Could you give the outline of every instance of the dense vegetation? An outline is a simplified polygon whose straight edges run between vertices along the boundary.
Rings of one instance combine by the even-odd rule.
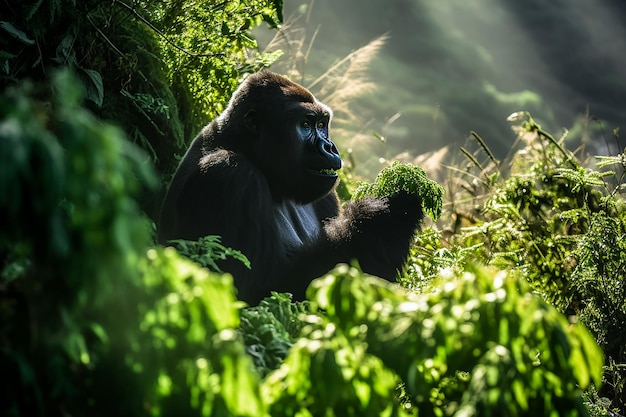
[[[43,0],[30,5],[10,1],[0,23],[1,84],[0,111],[0,243],[0,414],[9,416],[64,415],[234,415],[241,416],[456,415],[607,415],[610,409],[625,413],[626,234],[626,206],[620,195],[626,167],[625,154],[588,161],[572,153],[523,111],[509,117],[521,142],[511,160],[498,161],[478,133],[479,153],[462,150],[469,164],[456,167],[445,184],[447,194],[418,167],[394,163],[371,184],[355,184],[350,172],[343,174],[342,196],[387,195],[402,190],[423,194],[425,208],[435,220],[419,234],[399,286],[362,274],[356,265],[340,265],[310,286],[306,303],[292,303],[287,294],[275,294],[252,309],[237,301],[230,276],[215,271],[215,260],[230,255],[244,262],[246,257],[212,237],[196,242],[181,242],[180,251],[156,246],[153,240],[154,201],[194,130],[221,109],[242,74],[267,66],[276,56],[256,53],[248,30],[263,21],[273,26],[281,22],[281,2],[257,1],[147,2]]]

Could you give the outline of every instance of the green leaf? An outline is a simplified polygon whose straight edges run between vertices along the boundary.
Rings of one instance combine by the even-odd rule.
[[[87,99],[93,102],[98,106],[102,106],[104,97],[104,90],[102,78],[99,72],[89,69],[80,68],[81,72],[80,77],[85,89],[85,95]]]
[[[231,31],[226,21],[223,21],[221,27],[221,34],[224,36],[229,36],[231,33]]]
[[[34,45],[36,42],[31,39],[22,31],[18,29],[10,23],[4,21],[0,21],[0,27],[8,33],[23,43],[27,45]]]
[[[52,60],[60,64],[68,65],[74,67],[77,63],[77,62],[73,48],[74,41],[76,37],[72,33],[68,33],[60,42],[56,49],[56,55]]]
[[[284,1],[282,0],[274,0],[274,6],[276,10],[277,15],[278,23],[282,23],[284,19],[283,13],[283,9]]]

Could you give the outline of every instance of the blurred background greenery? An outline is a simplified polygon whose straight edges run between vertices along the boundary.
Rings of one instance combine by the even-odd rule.
[[[310,85],[341,59],[383,35],[385,39],[361,73],[373,82],[352,106],[361,123],[352,123],[350,135],[336,137],[341,149],[352,148],[361,161],[358,172],[370,178],[379,171],[378,157],[411,159],[425,153],[434,153],[444,147],[454,150],[465,143],[471,130],[480,132],[499,159],[511,152],[512,142],[507,116],[518,110],[529,110],[545,128],[558,136],[566,128],[572,148],[584,143],[594,155],[622,151],[625,144],[618,144],[613,137],[613,129],[625,125],[626,79],[623,75],[626,45],[626,3],[619,0],[588,1],[584,0],[530,1],[456,0],[437,1],[419,0],[364,1],[354,0],[290,0],[285,2],[284,34],[271,44],[272,33],[256,30],[262,47],[281,48],[286,54],[272,68],[298,70],[303,85]],[[315,93],[324,93],[319,82],[312,86]],[[345,78],[339,85],[350,83],[355,88],[352,78]],[[383,144],[372,131],[387,139]],[[299,61],[295,68],[292,62],[295,56]]]

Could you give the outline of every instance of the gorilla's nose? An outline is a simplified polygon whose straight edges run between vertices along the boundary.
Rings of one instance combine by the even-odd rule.
[[[318,148],[322,153],[332,155],[339,155],[339,152],[337,148],[333,142],[329,139],[321,139],[318,143]]]
[[[329,139],[320,139],[317,144],[317,147],[322,157],[328,160],[332,169],[342,169],[343,163],[338,150],[334,143]]]

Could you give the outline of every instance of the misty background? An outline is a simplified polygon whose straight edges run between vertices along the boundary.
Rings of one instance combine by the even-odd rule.
[[[367,177],[379,171],[383,158],[411,160],[426,154],[431,162],[449,158],[469,140],[471,130],[477,132],[500,159],[510,152],[516,137],[506,119],[513,111],[526,110],[547,130],[559,138],[567,130],[566,140],[571,150],[583,143],[590,155],[623,152],[625,140],[620,144],[618,127],[626,125],[626,82],[624,76],[626,60],[626,2],[619,0],[423,0],[364,1],[360,0],[285,0],[285,23],[283,32],[271,39],[276,34],[266,30],[256,32],[261,48],[281,48],[285,53],[272,69],[293,76],[296,67],[296,80],[309,87],[323,101],[337,90],[354,83],[358,91],[343,103],[329,103],[335,111],[352,117],[340,117],[333,123],[334,137],[341,151],[353,151],[359,173]],[[376,42],[363,68],[325,90],[318,77],[347,56],[372,42]]]

